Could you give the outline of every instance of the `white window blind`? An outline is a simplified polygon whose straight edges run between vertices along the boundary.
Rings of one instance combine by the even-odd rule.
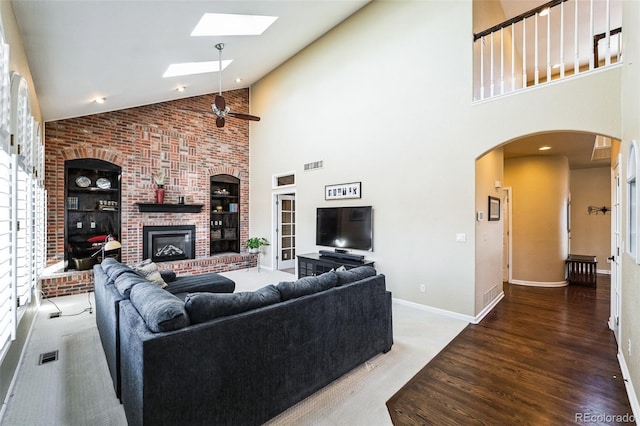
[[[15,336],[16,324],[14,320],[16,310],[12,293],[12,265],[11,236],[12,204],[10,195],[11,189],[10,122],[11,88],[9,74],[9,46],[5,44],[3,35],[0,31],[0,354],[3,355],[10,343]]]
[[[4,143],[0,152],[0,348],[5,348],[8,342],[12,339],[15,328],[13,311],[15,311],[13,305],[12,286],[11,241],[11,210],[10,187],[11,180],[10,169],[10,163],[11,159]]]

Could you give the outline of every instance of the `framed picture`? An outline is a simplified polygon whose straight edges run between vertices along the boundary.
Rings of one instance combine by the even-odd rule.
[[[346,199],[357,198],[361,198],[361,182],[355,182],[351,183],[330,185],[325,186],[325,200]]]
[[[488,199],[488,220],[491,221],[499,221],[500,219],[500,198],[489,196]]]

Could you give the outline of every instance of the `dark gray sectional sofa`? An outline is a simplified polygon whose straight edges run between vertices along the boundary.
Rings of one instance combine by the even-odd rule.
[[[118,330],[119,326],[119,305],[121,301],[129,298],[129,292],[134,285],[146,281],[128,266],[120,263],[112,258],[105,258],[101,264],[94,265],[94,287],[96,303],[96,322],[109,369],[117,396],[120,397],[120,343]],[[169,282],[165,290],[169,293],[184,297],[189,292],[220,292],[233,293],[236,284],[231,280],[216,273],[210,273],[177,277],[171,273],[165,273],[164,278]]]
[[[197,292],[189,293],[183,300],[150,283],[141,282],[132,287],[128,298],[119,301],[119,322],[121,398],[129,425],[260,425],[381,352],[388,352],[393,345],[391,293],[386,290],[385,276],[368,267],[360,267],[348,271],[334,272],[266,286],[254,292],[223,294]]]

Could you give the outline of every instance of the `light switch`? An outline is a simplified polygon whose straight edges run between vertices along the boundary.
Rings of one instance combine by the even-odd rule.
[[[457,233],[456,236],[456,242],[466,242],[466,234],[464,233]]]
[[[91,222],[90,225],[91,229],[95,229],[96,228],[96,224],[95,222]]]

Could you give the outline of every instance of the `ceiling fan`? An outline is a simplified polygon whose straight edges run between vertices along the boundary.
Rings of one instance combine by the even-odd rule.
[[[241,113],[231,112],[229,107],[226,105],[226,101],[222,95],[222,59],[221,55],[224,47],[224,43],[219,43],[214,46],[219,52],[219,92],[215,97],[214,104],[211,105],[212,111],[217,116],[216,121],[216,126],[221,129],[225,124],[225,117],[229,117],[252,121],[260,121],[260,117]]]

